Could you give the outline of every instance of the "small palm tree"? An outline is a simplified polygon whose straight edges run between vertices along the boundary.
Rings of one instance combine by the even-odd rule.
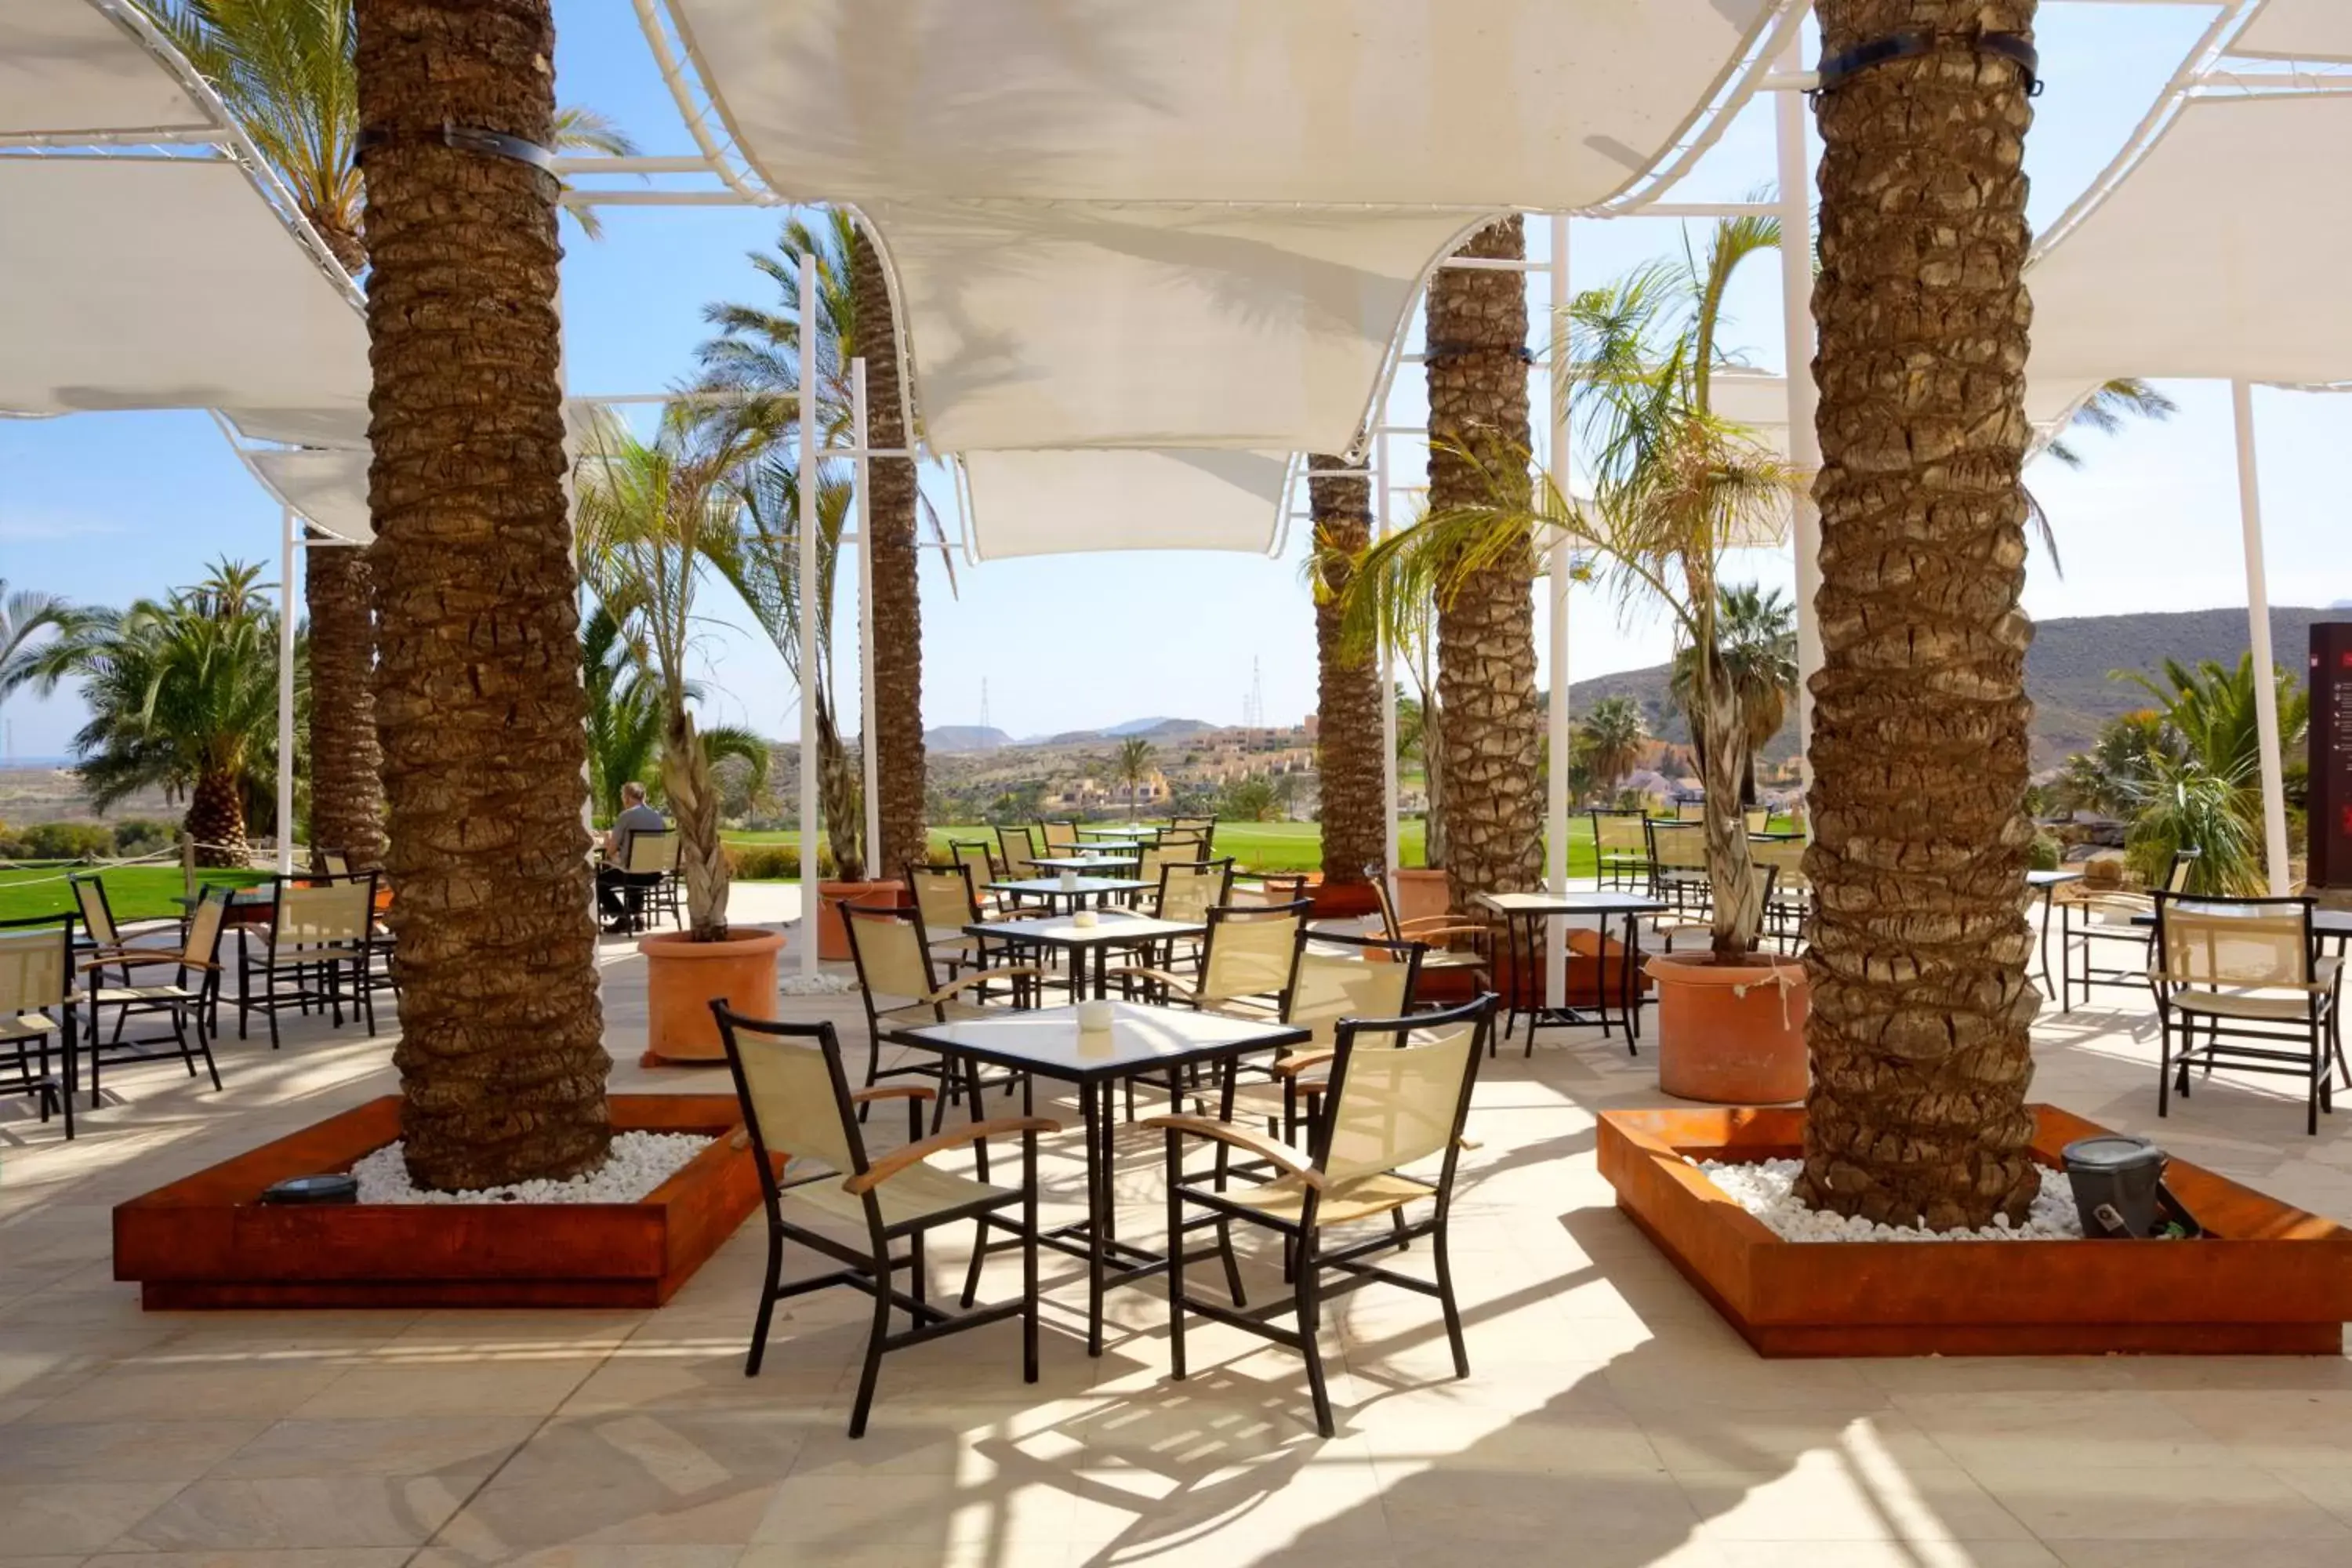
[[[247,863],[247,798],[267,787],[276,759],[278,616],[268,602],[257,566],[223,560],[205,581],[159,600],[140,600],[122,611],[102,608],[76,611],[57,637],[36,650],[28,679],[44,694],[66,679],[77,679],[91,717],[72,740],[81,778],[100,811],[142,789],[158,788],[190,801],[183,826],[196,841],[199,864],[234,867]]]
[[[34,679],[45,634],[58,635],[72,625],[76,613],[68,601],[59,596],[31,589],[9,590],[5,578],[0,578],[0,702],[14,689]]]
[[[661,746],[664,725],[657,679],[644,665],[645,650],[624,636],[620,621],[608,607],[599,603],[583,624],[582,650],[587,695],[591,796],[599,814],[607,820],[619,814],[622,785],[663,773]],[[765,740],[740,725],[697,726],[706,762],[713,767],[723,759],[735,758],[748,764],[751,788],[756,792],[766,781],[772,754]],[[688,682],[688,700],[698,702],[704,694],[698,683]]]
[[[2157,731],[2144,773],[2121,782],[2116,790],[2133,823],[2130,846],[2137,869],[2159,879],[2177,847],[2198,850],[2195,881],[2200,890],[2257,892],[2263,889],[2263,762],[2256,673],[2249,652],[2232,668],[2209,658],[2190,667],[2168,658],[2159,681],[2140,671],[2116,672],[2115,678],[2138,685],[2159,703],[2151,720]],[[2296,771],[2309,731],[2309,696],[2287,670],[2272,670],[2278,715],[2282,772]]]
[[[2068,421],[2066,431],[2085,428],[2108,436],[2119,433],[2129,419],[2137,417],[2161,422],[2178,411],[2178,405],[2148,382],[2135,378],[2116,378],[2103,383]],[[2046,443],[2045,453],[2072,469],[2084,467],[2085,458],[2062,435]]]
[[[1134,820],[1141,789],[1152,768],[1153,749],[1150,742],[1139,734],[1123,739],[1115,762],[1116,773],[1127,789],[1129,820]]]
[[[1648,740],[1646,721],[1639,702],[1630,696],[1615,695],[1598,700],[1580,723],[1577,750],[1591,773],[1593,791],[1605,800],[1614,798],[1619,784],[1639,764],[1642,749]]]
[[[1781,730],[1797,687],[1798,670],[1794,607],[1779,590],[1742,584],[1723,588],[1718,611],[1718,653],[1737,699],[1744,732],[1741,749],[1740,798],[1744,806],[1756,804],[1756,756]],[[1687,646],[1676,655],[1670,676],[1670,690],[1691,718],[1695,739],[1700,731],[1694,704],[1696,660]]]

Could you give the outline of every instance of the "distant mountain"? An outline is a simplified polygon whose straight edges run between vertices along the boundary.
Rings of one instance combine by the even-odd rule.
[[[1105,737],[1120,738],[1139,734],[1155,737],[1172,737],[1206,731],[1216,727],[1202,721],[1160,716],[1131,720],[1102,730],[1098,732]]]
[[[2055,618],[2039,623],[2028,659],[2027,686],[2036,708],[2032,727],[2033,766],[2049,769],[2092,744],[2105,721],[2148,704],[2146,694],[2130,682],[2109,679],[2113,670],[2141,669],[2153,674],[2168,657],[2188,664],[2211,658],[2232,665],[2248,651],[2247,618],[2243,609],[2222,608],[2200,611]],[[1642,705],[1654,735],[1678,743],[1688,743],[1688,727],[1667,696],[1667,668],[1664,665],[1574,682],[1570,690],[1571,712],[1583,712],[1602,698],[1626,694]],[[2328,610],[2273,606],[2271,618],[2273,657],[2282,667],[2297,670],[2305,661],[2310,624],[2337,616]],[[1775,759],[1793,753],[1796,742],[1793,708],[1790,723],[1766,752]]]
[[[926,731],[924,740],[927,752],[944,753],[956,753],[994,751],[1013,743],[1011,738],[1003,731],[991,727],[965,725],[940,726]]]

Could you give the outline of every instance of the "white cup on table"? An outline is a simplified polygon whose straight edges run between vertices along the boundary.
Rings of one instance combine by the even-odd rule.
[[[1113,1025],[1115,1016],[1114,1004],[1108,999],[1093,998],[1078,1002],[1076,1010],[1078,1026],[1083,1033],[1107,1033]]]

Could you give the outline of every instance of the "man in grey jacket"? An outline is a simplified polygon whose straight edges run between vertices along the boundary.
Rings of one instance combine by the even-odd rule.
[[[604,837],[605,861],[596,871],[596,888],[599,905],[608,933],[627,930],[627,912],[623,895],[630,840],[636,833],[666,831],[670,826],[661,813],[646,804],[645,784],[632,781],[621,786],[622,808]]]

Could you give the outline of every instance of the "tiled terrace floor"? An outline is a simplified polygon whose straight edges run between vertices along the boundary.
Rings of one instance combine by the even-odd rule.
[[[2352,1563],[2352,1365],[2333,1360],[1758,1361],[1614,1211],[1591,1156],[1595,1110],[1656,1100],[1650,1066],[1589,1035],[1549,1034],[1530,1062],[1512,1044],[1480,1082],[1455,1237],[1475,1376],[1454,1383],[1430,1303],[1373,1289],[1340,1302],[1329,1332],[1340,1436],[1315,1437],[1296,1360],[1208,1327],[1194,1330],[1191,1382],[1167,1381],[1164,1301],[1149,1287],[1115,1291],[1108,1353],[1084,1354],[1075,1264],[1055,1258],[1043,1382],[1024,1387],[1010,1323],[890,1357],[869,1436],[842,1434],[866,1309],[845,1291],[786,1303],[760,1379],[740,1370],[762,1244],[749,1226],[667,1309],[651,1312],[148,1314],[109,1276],[108,1207],[125,1197],[390,1088],[389,1042],[299,1024],[281,1053],[229,1041],[219,1097],[156,1065],[110,1075],[121,1102],[90,1117],[70,1148],[8,1104],[0,1121],[0,1558],[68,1565],[575,1564],[585,1567],[1342,1563],[1358,1568],[1499,1561],[1717,1568],[2338,1567]],[[2216,1081],[2160,1129],[2172,1149],[2328,1215],[2352,1216],[2352,1115],[2306,1140],[2286,1084]],[[2038,1095],[2114,1126],[2155,1131],[2152,1019],[2133,1007],[2054,1019],[2038,1030]],[[641,1072],[642,964],[614,942],[604,974],[616,1089],[720,1090],[719,1075]],[[1127,1135],[1123,1227],[1148,1234],[1158,1211],[1157,1135]],[[1075,1161],[1056,1150],[1047,1188],[1066,1211],[1077,1194]],[[853,999],[791,1005],[848,1019]]]

